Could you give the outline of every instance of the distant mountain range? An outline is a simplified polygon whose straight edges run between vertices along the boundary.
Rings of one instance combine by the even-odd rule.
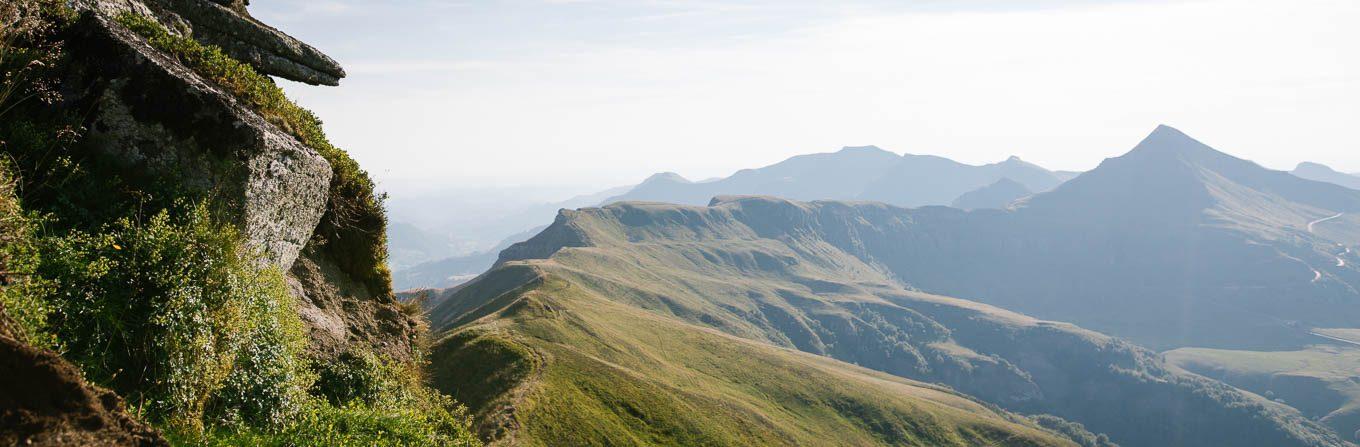
[[[931,155],[899,155],[871,146],[845,148],[838,152],[802,155],[762,168],[742,170],[728,177],[693,183],[674,173],[656,174],[636,186],[616,188],[559,202],[537,205],[495,220],[495,228],[519,229],[491,248],[464,255],[450,256],[446,254],[450,243],[412,226],[396,223],[390,227],[395,286],[398,290],[452,287],[488,269],[500,250],[531,235],[529,229],[543,226],[560,209],[571,209],[623,201],[649,201],[683,204],[707,204],[712,197],[723,195],[768,195],[798,200],[862,200],[879,201],[900,206],[946,205],[967,210],[1005,207],[1034,193],[1048,191],[1082,173],[1069,171],[1051,171],[1013,157],[999,163],[974,166]],[[1302,163],[1291,173],[1298,177],[1360,189],[1360,177],[1338,172],[1317,163]]]
[[[763,168],[742,170],[728,177],[704,182],[692,182],[674,173],[656,174],[626,193],[609,198],[604,203],[623,201],[645,201],[701,205],[718,195],[768,195],[797,200],[868,200],[908,207],[931,205],[948,205],[961,195],[1007,178],[1034,192],[1048,191],[1071,177],[1071,173],[1053,172],[1013,157],[999,163],[975,166],[932,155],[900,155],[871,146],[845,148],[837,152],[797,156]]]
[[[784,408],[770,433],[795,439],[819,404],[875,391],[856,378],[830,395],[791,398],[828,387],[823,370],[779,355],[776,346],[823,356],[895,376],[940,384],[1021,415],[1048,414],[1061,418],[1041,427],[1083,427],[1072,439],[1108,438],[1119,445],[1353,446],[1336,433],[1354,428],[1352,415],[1329,397],[1299,402],[1305,412],[1181,370],[1261,372],[1256,351],[1272,361],[1324,340],[1317,328],[1353,328],[1360,319],[1360,270],[1351,248],[1360,242],[1360,191],[1267,169],[1216,150],[1164,125],[1129,152],[1050,190],[1011,201],[1006,209],[905,208],[873,202],[795,201],[765,196],[721,196],[702,206],[626,202],[560,213],[554,223],[532,238],[503,250],[494,268],[468,283],[439,293],[429,302],[432,325],[451,334],[434,348],[434,364],[478,362],[520,368],[515,378],[461,374],[434,377],[437,384],[471,406],[484,430],[550,443],[572,443],[574,431],[550,430],[543,420],[564,427],[594,427],[611,437],[690,435],[689,442],[741,431],[755,422],[739,418],[655,433],[649,429],[697,420],[680,414],[720,415],[730,408]],[[1173,367],[1151,351],[1087,329],[1108,333],[1159,350],[1182,347],[1230,349],[1243,353],[1217,357],[1185,349]],[[656,402],[623,415],[598,413],[620,401]],[[855,415],[892,413],[851,400]],[[972,195],[1015,188],[999,178]],[[1252,379],[1221,378],[1263,392]],[[547,397],[572,394],[571,407]],[[1308,418],[1331,414],[1328,428]],[[609,376],[618,389],[590,381]],[[859,148],[852,158],[879,156]],[[1342,361],[1330,371],[1355,369]],[[498,409],[517,408],[508,418]]]
[[[999,163],[975,166],[932,155],[900,155],[871,146],[845,148],[838,152],[802,155],[762,168],[741,170],[729,177],[693,182],[673,173],[657,173],[636,186],[616,188],[559,202],[537,205],[490,220],[476,234],[497,234],[516,243],[528,237],[522,232],[549,223],[558,210],[600,205],[622,201],[646,201],[701,205],[718,195],[769,195],[800,200],[875,200],[901,206],[949,205],[961,199],[966,208],[999,208],[1030,193],[1049,190],[1079,173],[1048,170],[1013,157]],[[398,290],[450,287],[486,270],[504,244],[467,254],[452,256],[448,253],[451,243],[412,225],[397,222],[389,228],[395,284]],[[484,228],[497,228],[499,233]],[[456,228],[444,229],[454,233]]]

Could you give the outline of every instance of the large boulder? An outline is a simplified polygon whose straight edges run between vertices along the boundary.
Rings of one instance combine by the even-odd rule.
[[[327,209],[333,171],[326,159],[286,131],[266,120],[251,106],[118,24],[116,17],[129,12],[153,19],[171,32],[225,48],[229,54],[250,63],[260,72],[299,80],[299,72],[278,71],[281,65],[268,61],[279,56],[339,78],[344,72],[322,53],[248,17],[242,0],[80,0],[76,6],[85,12],[67,42],[76,65],[65,85],[82,87],[65,95],[73,110],[85,111],[88,142],[124,166],[125,175],[171,180],[189,188],[207,192],[237,220],[250,244],[264,251],[268,261],[285,271],[311,334],[313,355],[324,360],[357,346],[367,348],[399,360],[410,360],[420,331],[418,320],[402,309],[388,289],[354,277],[344,269],[333,244],[342,242],[315,235]]]
[[[72,71],[66,85],[82,87],[66,96],[76,110],[88,111],[86,141],[123,164],[129,175],[172,178],[186,187],[209,193],[236,217],[250,243],[263,251],[269,260],[286,270],[292,265],[302,247],[309,241],[326,208],[331,168],[323,157],[259,115],[249,106],[172,58],[149,46],[143,39],[113,22],[107,13],[85,14],[67,41],[68,49],[81,68]]]

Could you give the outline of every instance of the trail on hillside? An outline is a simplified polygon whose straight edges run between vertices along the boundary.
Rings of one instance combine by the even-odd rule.
[[[1310,233],[1314,232],[1314,227],[1316,224],[1332,220],[1341,217],[1346,213],[1342,212],[1332,216],[1321,219],[1315,220],[1307,224],[1307,229]]]
[[[1316,336],[1334,341],[1357,346],[1360,346],[1360,342],[1344,338],[1327,335],[1314,331],[1310,331],[1310,334]]]

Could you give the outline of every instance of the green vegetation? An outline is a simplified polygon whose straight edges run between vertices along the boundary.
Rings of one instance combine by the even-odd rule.
[[[1329,426],[1348,439],[1360,441],[1360,394],[1360,349],[1344,346],[1319,345],[1296,351],[1253,351],[1188,348],[1177,349],[1164,354],[1168,362],[1195,373],[1222,381],[1294,407],[1304,414]],[[1328,333],[1340,335],[1354,334],[1356,329],[1330,329]]]
[[[50,282],[33,274],[40,261],[38,238],[40,217],[21,203],[20,192],[25,189],[18,172],[25,154],[50,153],[57,146],[71,142],[74,134],[64,116],[33,112],[42,110],[60,98],[53,87],[50,67],[62,59],[63,53],[54,36],[71,21],[73,13],[58,0],[29,0],[0,4],[0,151],[0,222],[0,323],[8,321],[15,327],[7,327],[3,332],[37,347],[52,348],[57,346],[56,338],[47,330],[47,316],[51,308],[44,299],[51,291]],[[40,163],[45,167],[55,162]]]
[[[950,446],[999,445],[1075,445],[1031,423],[945,389],[859,368],[823,357],[778,348],[696,327],[613,301],[551,275],[545,282],[514,290],[499,310],[438,342],[433,350],[435,386],[475,403],[482,434],[512,437],[517,445],[893,445]]]
[[[249,66],[229,57],[217,47],[200,44],[192,39],[172,34],[157,22],[139,15],[128,13],[118,17],[119,23],[146,38],[153,47],[175,57],[195,71],[253,106],[258,113],[269,121],[295,136],[299,141],[321,154],[333,168],[327,209],[316,233],[326,252],[332,256],[343,270],[376,294],[391,293],[390,274],[386,266],[386,220],[383,204],[384,197],[376,193],[374,183],[366,172],[346,153],[329,142],[322,129],[320,120],[311,112],[296,105],[267,77],[256,72]]]
[[[36,275],[53,280],[55,292],[49,297],[49,326],[61,341],[65,356],[83,366],[92,381],[106,384],[135,401],[144,402],[151,418],[177,424],[199,425],[205,416],[240,418],[256,423],[278,422],[298,411],[308,379],[300,359],[306,343],[294,299],[287,291],[282,273],[275,268],[260,268],[259,259],[243,251],[241,238],[232,227],[213,220],[204,205],[174,211],[162,211],[141,222],[126,217],[96,233],[74,232],[45,241]]]
[[[48,348],[55,347],[55,338],[46,330],[48,306],[43,298],[51,291],[47,282],[30,274],[36,269],[39,258],[34,236],[36,230],[31,217],[23,210],[15,193],[16,182],[7,163],[0,159],[0,324],[12,321],[13,327],[0,328],[0,334],[6,334],[31,345]]]
[[[1082,447],[1118,447],[1118,445],[1110,441],[1108,437],[1104,434],[1094,434],[1090,432],[1081,424],[1069,421],[1050,415],[1037,415],[1031,417],[1036,423],[1045,428],[1064,435],[1075,441]]]
[[[58,0],[23,0],[0,5],[0,68],[4,71],[0,92],[0,254],[0,323],[4,334],[59,353],[79,366],[90,382],[110,388],[126,399],[138,418],[159,426],[174,443],[184,445],[349,445],[353,446],[478,445],[462,406],[426,386],[421,361],[396,362],[357,347],[334,362],[317,362],[308,355],[305,328],[282,271],[245,246],[244,237],[208,191],[191,190],[172,179],[131,172],[83,144],[81,122],[56,106],[62,98],[53,87],[69,64],[61,45],[62,29],[74,23],[74,13]],[[330,199],[316,242],[352,276],[378,294],[388,293],[382,202],[367,175],[341,151],[327,143],[317,118],[288,101],[271,81],[214,49],[171,35],[143,17],[125,16],[119,21],[255,107],[271,121],[323,155],[334,169]]]
[[[170,433],[171,442],[178,445],[212,446],[268,446],[287,447],[310,446],[363,447],[436,446],[463,447],[481,446],[481,442],[467,431],[465,414],[444,404],[425,407],[377,408],[360,405],[341,406],[317,405],[302,412],[294,422],[276,430],[266,431],[244,427],[218,427],[205,434]]]
[[[879,395],[916,393],[881,389],[845,378],[857,374],[890,380],[938,383],[1020,414],[1050,414],[1085,427],[1041,419],[1050,430],[1099,446],[1101,433],[1125,447],[1174,445],[1315,446],[1345,445],[1330,430],[1279,404],[1169,367],[1156,353],[1068,324],[1043,321],[983,304],[907,290],[865,251],[893,247],[875,236],[911,222],[896,210],[873,204],[804,203],[768,198],[746,198],[707,207],[625,203],[567,212],[552,226],[507,254],[520,257],[432,301],[432,325],[457,331],[432,349],[436,387],[465,400],[483,402],[472,406],[482,433],[518,423],[517,442],[570,445],[555,433],[627,444],[632,439],[675,444],[791,442],[754,437],[749,431],[800,440],[828,433],[852,437],[846,444],[932,442],[947,445],[958,441],[919,421],[938,421],[943,428],[969,425],[928,411],[914,415]],[[495,376],[440,375],[440,371],[531,363],[513,347],[531,348],[537,369],[511,387]]]

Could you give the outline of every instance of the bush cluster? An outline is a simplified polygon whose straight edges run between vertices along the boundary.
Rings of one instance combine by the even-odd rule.
[[[46,321],[49,310],[44,298],[50,290],[50,284],[33,275],[39,259],[37,247],[34,243],[35,226],[31,215],[22,209],[15,189],[18,182],[11,172],[12,168],[7,161],[0,159],[0,335],[8,336],[31,345],[47,348],[56,348],[56,340],[46,329]]]
[[[298,410],[311,380],[300,357],[307,344],[294,299],[288,292],[281,271],[264,267],[260,257],[244,250],[243,239],[233,227],[214,220],[204,204],[159,212],[142,221],[125,217],[95,233],[76,231],[44,241],[37,274],[54,282],[55,289],[48,298],[52,310],[47,322],[62,342],[66,357],[77,362],[95,382],[108,384],[145,405],[153,419],[197,427],[208,415],[265,424],[281,421]]]
[[[216,446],[272,446],[287,447],[310,446],[362,447],[437,446],[460,447],[480,446],[481,442],[468,430],[468,417],[460,407],[453,406],[445,396],[435,396],[432,405],[395,408],[382,408],[355,404],[342,406],[320,404],[309,407],[298,416],[295,422],[276,430],[222,427],[200,434],[170,433],[171,442],[181,445]]]

